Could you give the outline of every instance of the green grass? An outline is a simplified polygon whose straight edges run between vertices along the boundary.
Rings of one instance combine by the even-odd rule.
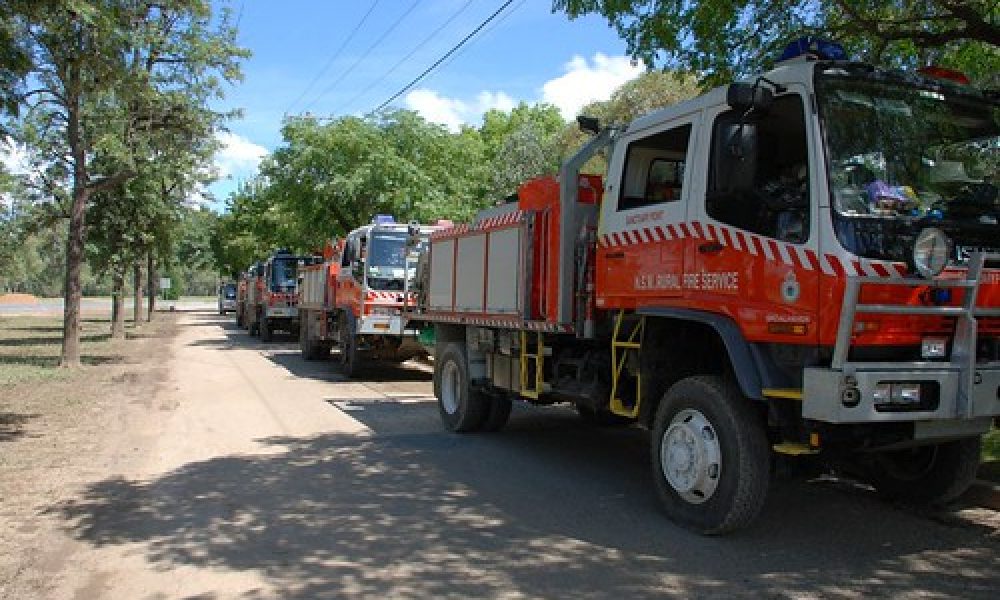
[[[982,462],[1000,462],[1000,429],[995,428],[983,437],[982,454]]]
[[[69,377],[69,372],[58,368],[62,343],[62,317],[9,316],[0,318],[0,389],[14,384],[57,380]],[[122,361],[121,354],[116,347],[117,343],[110,340],[110,324],[104,319],[84,318],[81,334],[82,350],[82,361],[84,365],[98,365]]]

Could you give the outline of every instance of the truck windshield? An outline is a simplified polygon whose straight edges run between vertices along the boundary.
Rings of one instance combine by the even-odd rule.
[[[288,259],[274,259],[272,263],[272,269],[271,292],[291,292],[295,291],[297,284],[297,259],[292,258]]]
[[[371,237],[367,266],[368,287],[373,290],[394,291],[402,291],[404,287],[404,278],[408,275],[412,278],[415,273],[415,264],[407,261],[407,244],[408,234],[404,232],[381,232],[375,231]]]
[[[228,299],[232,299],[236,297],[236,284],[232,283],[228,283],[223,286],[223,293],[224,297]]]
[[[827,144],[831,200],[838,237],[847,249],[862,256],[892,260],[908,255],[908,241],[920,227],[939,226],[955,239],[958,248],[997,246],[997,173],[1000,162],[1000,104],[952,87],[925,87],[897,78],[882,77],[839,67],[828,67],[817,75],[817,97]]]

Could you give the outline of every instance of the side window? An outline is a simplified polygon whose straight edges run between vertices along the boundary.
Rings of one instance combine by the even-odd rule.
[[[354,255],[354,251],[355,239],[350,237],[345,243],[342,255],[341,267],[350,267]]]
[[[684,171],[692,125],[687,124],[631,142],[628,147],[623,172],[618,205],[618,210],[628,210],[681,199]]]
[[[803,243],[808,239],[810,230],[808,152],[802,99],[796,93],[777,97],[766,114],[749,116],[741,123],[739,114],[731,110],[718,116],[713,127],[711,161],[706,199],[706,210],[713,218],[741,229],[791,243]]]

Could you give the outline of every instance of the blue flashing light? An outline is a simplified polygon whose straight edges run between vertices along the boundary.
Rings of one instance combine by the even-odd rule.
[[[395,220],[392,215],[382,214],[376,214],[372,222],[377,225],[384,225],[395,224]]]
[[[781,61],[789,60],[804,55],[813,57],[823,60],[848,60],[848,56],[842,45],[838,43],[816,37],[809,35],[800,38],[787,45],[779,59]]]
[[[934,288],[932,291],[932,299],[935,305],[942,305],[949,304],[952,299],[952,290],[948,288]]]

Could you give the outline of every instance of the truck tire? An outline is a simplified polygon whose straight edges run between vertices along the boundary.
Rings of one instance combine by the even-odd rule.
[[[360,370],[360,364],[358,353],[357,338],[355,332],[355,320],[352,315],[342,315],[340,318],[340,339],[339,344],[341,369],[345,377],[352,378],[358,374]]]
[[[881,452],[873,456],[868,468],[869,480],[883,498],[923,506],[942,506],[956,499],[966,491],[975,479],[980,460],[981,438],[976,436],[968,438],[926,446],[901,450]]]
[[[273,339],[273,333],[272,326],[268,318],[265,316],[261,318],[258,326],[259,328],[260,337],[262,342],[271,342]]]
[[[302,356],[305,360],[316,360],[318,357],[317,344],[311,341],[308,336],[308,315],[307,313],[303,315],[303,323],[305,326],[300,326],[298,333],[300,352]]]
[[[439,412],[445,428],[453,432],[469,432],[481,429],[490,409],[490,398],[478,391],[473,389],[469,378],[467,361],[464,346],[456,342],[445,345],[440,357],[435,357],[434,386],[435,395],[438,400]]]
[[[669,388],[659,406],[655,417],[651,442],[653,476],[658,497],[669,518],[682,526],[706,535],[722,534],[746,526],[760,513],[765,501],[769,482],[770,452],[763,420],[748,400],[735,388],[716,376],[694,376],[681,380]]]
[[[503,396],[495,396],[488,399],[489,404],[487,413],[481,428],[483,431],[492,432],[499,431],[505,427],[509,419],[512,408],[512,402],[510,398]]]

